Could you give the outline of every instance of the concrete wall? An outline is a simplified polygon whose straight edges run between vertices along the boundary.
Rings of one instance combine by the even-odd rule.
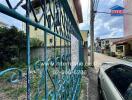
[[[125,14],[124,17],[124,34],[125,36],[130,35],[132,35],[132,16],[128,14],[132,14],[132,0],[125,0],[125,13],[129,13],[127,14]]]
[[[30,37],[32,38],[36,38],[42,41],[44,41],[44,31],[43,31],[39,29],[35,30],[36,29],[32,26],[30,26]],[[79,23],[76,12],[75,7],[73,1],[74,0],[68,0],[68,2],[74,17],[77,23],[78,25]],[[51,45],[49,41],[50,39],[54,40],[54,36],[50,34],[48,34],[47,37],[47,46],[50,46]],[[38,19],[40,18],[42,13],[42,9],[40,7],[36,8],[36,9],[40,8],[39,10],[40,10],[38,14],[35,15],[39,18]],[[56,46],[60,46],[60,39],[58,38],[56,38]],[[34,17],[32,11],[30,14],[30,19],[34,20]],[[24,22],[22,25],[23,27],[24,32],[26,30],[26,26]],[[40,23],[42,26],[44,23],[44,19],[42,17],[42,21],[41,19]],[[54,31],[54,29],[55,28],[51,27],[51,30]],[[64,46],[64,41],[62,41],[62,46]],[[53,4],[51,4],[51,8],[53,8]],[[51,19],[51,23],[53,23],[52,17]],[[48,24],[46,21],[46,26],[47,28]],[[48,12],[49,14],[46,15],[50,15],[50,13],[51,12]],[[51,9],[52,11],[53,13],[53,9]],[[57,28],[59,29],[59,25]],[[62,29],[63,31],[63,27],[61,27]],[[52,46],[54,44],[53,42]],[[63,9],[62,12],[63,14]]]
[[[71,62],[72,69],[74,69],[75,65],[79,62],[79,43],[77,39],[76,40],[75,36],[71,35],[71,41],[72,39],[71,44],[71,59],[72,57]]]
[[[31,48],[31,49],[30,53],[31,61],[35,59],[45,60],[44,59],[44,48],[42,47],[38,48]],[[54,51],[53,53],[54,49],[55,48],[47,48],[47,55],[49,59],[51,56],[54,57]],[[23,60],[26,60],[26,50],[22,50],[21,54],[19,55],[23,55],[21,56]],[[65,54],[64,53],[64,48],[62,48],[61,55]],[[60,53],[60,49],[58,48],[57,49]]]

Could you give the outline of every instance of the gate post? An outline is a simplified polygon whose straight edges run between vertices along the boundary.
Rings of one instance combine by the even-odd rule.
[[[26,45],[27,49],[27,53],[26,51],[27,55],[26,53],[27,63],[27,100],[28,100],[32,99],[30,97],[30,37],[29,24],[30,23],[26,22],[26,38],[27,44],[26,42],[27,46]],[[27,7],[26,12],[26,18],[29,18],[29,13],[30,9],[29,4],[29,0],[26,0],[26,9]]]

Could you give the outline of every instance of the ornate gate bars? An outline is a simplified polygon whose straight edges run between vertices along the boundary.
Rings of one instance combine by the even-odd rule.
[[[33,26],[44,31],[44,44],[45,42],[44,49],[44,58],[45,56],[44,61],[40,61],[36,62],[35,68],[36,70],[36,65],[41,69],[43,63],[44,67],[42,72],[40,70],[41,75],[40,79],[41,78],[38,83],[39,84],[38,89],[34,98],[35,99],[39,99],[39,95],[40,91],[39,89],[44,81],[45,87],[45,95],[41,98],[44,99],[48,100],[50,95],[51,99],[59,100],[58,99],[67,100],[65,99],[73,100],[77,100],[79,91],[80,89],[80,85],[81,73],[77,74],[77,75],[73,73],[71,74],[65,74],[60,77],[57,75],[53,76],[55,77],[53,80],[49,73],[48,66],[55,66],[53,67],[57,66],[57,70],[62,71],[63,68],[65,71],[69,71],[71,66],[70,64],[71,62],[71,34],[72,34],[78,39],[79,43],[79,55],[80,61],[83,61],[82,52],[82,38],[76,22],[71,11],[68,3],[67,0],[36,0],[39,4],[41,8],[42,12],[42,14],[40,18],[39,19],[35,13],[35,9],[31,0],[26,0],[26,17],[15,11],[20,5],[23,1],[24,0],[20,0],[17,5],[13,8],[9,0],[6,0],[8,7],[7,7],[2,4],[0,4],[0,12],[1,12],[9,16],[19,20],[25,23],[26,23],[26,27],[27,47],[27,99],[29,100],[31,99],[30,78],[31,78],[30,73],[30,30],[29,25]],[[62,39],[64,42],[64,55],[60,54],[59,58],[60,62],[59,63],[55,60],[57,59],[56,54],[54,54],[54,60],[51,65],[49,61],[48,63],[47,50],[47,35],[48,33],[54,35],[54,53],[55,53],[57,37],[60,38],[60,53],[62,50]],[[54,91],[52,91],[48,90],[48,79],[49,77],[52,82],[54,86]],[[80,70],[83,65],[77,65],[73,71]],[[30,19],[30,14],[32,11],[33,15],[33,16],[35,20]],[[49,14],[52,17],[48,18]],[[43,24],[39,23],[43,21]]]

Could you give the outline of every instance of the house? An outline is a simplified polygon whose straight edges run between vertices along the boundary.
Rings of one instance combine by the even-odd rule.
[[[132,0],[124,0],[124,8],[125,6],[124,14],[125,12],[124,17],[124,35],[122,39],[121,37],[121,39],[114,42],[113,43],[114,46],[116,47],[117,55],[121,55],[121,57],[128,56],[132,56],[132,18],[131,14],[132,10],[132,5],[131,7],[132,3]]]
[[[1,21],[0,22],[0,27],[7,27],[9,26],[5,23]]]
[[[113,42],[113,46],[115,46],[116,50],[116,55],[121,55],[121,57],[130,56],[132,56],[132,35],[128,35],[130,36],[125,36],[121,39]]]
[[[88,39],[89,31],[87,30],[81,30],[81,34],[83,39],[83,47],[84,61],[87,66],[88,64]]]
[[[95,45],[97,53],[98,52],[105,53],[106,54],[115,53],[116,52],[115,45],[114,47],[113,42],[121,39],[122,38],[106,38],[102,39],[98,38],[97,37]]]
[[[63,7],[61,10],[62,5],[57,9],[58,5],[57,7],[58,0],[46,0],[47,15],[46,26],[48,28],[54,32],[58,29],[59,31],[68,28],[68,26],[64,27],[66,25],[62,26],[62,25],[67,23],[66,18],[64,18],[65,14],[65,10],[64,12]],[[82,38],[79,28],[79,23],[83,22],[82,12],[81,3],[80,5],[80,0],[67,0],[67,1],[69,5],[66,5],[68,9],[66,10],[68,11],[67,14],[71,17],[71,21],[73,25],[72,25],[76,30],[77,32],[75,33],[74,31],[74,34],[77,34],[79,38]],[[71,59],[72,57],[71,65],[74,66],[78,63],[80,59],[79,58],[79,43],[80,43],[75,35],[71,34],[70,33],[71,41]],[[58,47],[59,52],[60,50],[60,38],[56,37],[55,39],[56,47],[54,44],[54,35],[50,34],[47,34],[47,44],[48,50],[46,51],[51,51],[47,53],[48,57],[51,57],[53,53],[54,52],[50,50],[55,48],[49,48],[55,46],[56,48]],[[43,31],[32,26],[30,26],[30,37],[32,38],[36,38],[44,42],[44,31]],[[34,9],[35,15],[38,17],[36,18],[41,18],[42,12],[43,12],[40,6],[40,0],[35,0],[31,1],[32,6]],[[40,55],[34,55],[35,57],[44,58],[43,55],[43,47],[41,47],[41,50],[38,54]],[[30,13],[30,20],[31,18],[34,22],[34,15],[31,11]],[[64,47],[65,47],[63,38],[61,41],[61,47]],[[61,20],[59,19],[60,20],[56,19],[59,17],[60,13],[63,14],[63,19],[61,16]],[[39,22],[42,26],[44,23],[44,19],[42,16],[42,20]],[[52,18],[51,12],[55,12],[54,13],[55,19]],[[59,34],[65,35],[65,32],[56,32]],[[24,22],[23,25],[23,30],[26,30],[26,27]],[[62,48],[61,55],[65,54],[64,53],[64,49]],[[25,4],[21,6],[24,7],[22,8],[26,9],[26,4]],[[55,24],[51,25],[55,22]],[[49,3],[47,2],[52,1]],[[56,9],[53,8],[56,7]],[[62,23],[64,24],[59,24]],[[59,11],[57,11],[58,9]],[[55,29],[54,27],[55,25]],[[73,66],[72,68],[74,68]]]
[[[132,15],[131,17],[132,11],[132,0],[124,0],[124,2],[125,10],[123,11],[127,14],[124,14],[124,36],[132,35]]]
[[[81,30],[80,29],[83,40],[83,45],[84,47],[88,47],[88,37],[89,31],[87,30]]]
[[[71,9],[72,13],[77,24],[81,23],[83,22],[82,11],[81,7],[80,0],[68,0],[69,5]],[[44,42],[44,33],[43,31],[32,26],[30,26],[30,34],[31,32],[30,37],[32,38],[36,38]],[[42,12],[42,10],[40,6],[40,0],[33,0],[31,3],[34,9],[35,15],[36,13],[37,18],[41,18]],[[54,36],[50,34],[48,34],[47,37],[47,46],[50,47],[54,45]],[[51,16],[49,11],[47,12],[48,18],[48,22],[46,22],[47,25],[46,26],[52,30],[54,30],[51,24],[53,21],[52,17],[51,19],[52,16]],[[58,38],[56,38],[56,46],[60,46],[60,39]],[[34,17],[32,12],[30,12],[30,18],[34,20]],[[23,30],[27,29],[26,28],[25,23],[23,23]],[[51,11],[55,10],[53,8],[53,6],[55,5],[51,4],[50,7],[51,5]],[[41,19],[40,24],[43,24],[44,21],[42,17],[42,21]],[[22,8],[26,9],[26,4],[25,4],[21,6],[24,7]],[[62,46],[64,46],[64,41],[61,41]],[[49,7],[47,3],[47,8],[49,9]],[[56,26],[59,26],[59,23],[57,23],[58,25]],[[58,27],[57,27],[58,29],[60,28]],[[56,16],[58,16],[57,14]]]

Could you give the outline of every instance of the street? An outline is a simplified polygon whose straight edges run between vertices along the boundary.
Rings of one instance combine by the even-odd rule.
[[[94,54],[95,58],[95,62],[94,63],[96,71],[98,71],[99,68],[103,62],[109,62],[116,63],[120,63],[124,62],[129,63],[126,61],[122,60],[112,57],[99,53],[95,53],[97,52],[94,53],[95,55]]]

